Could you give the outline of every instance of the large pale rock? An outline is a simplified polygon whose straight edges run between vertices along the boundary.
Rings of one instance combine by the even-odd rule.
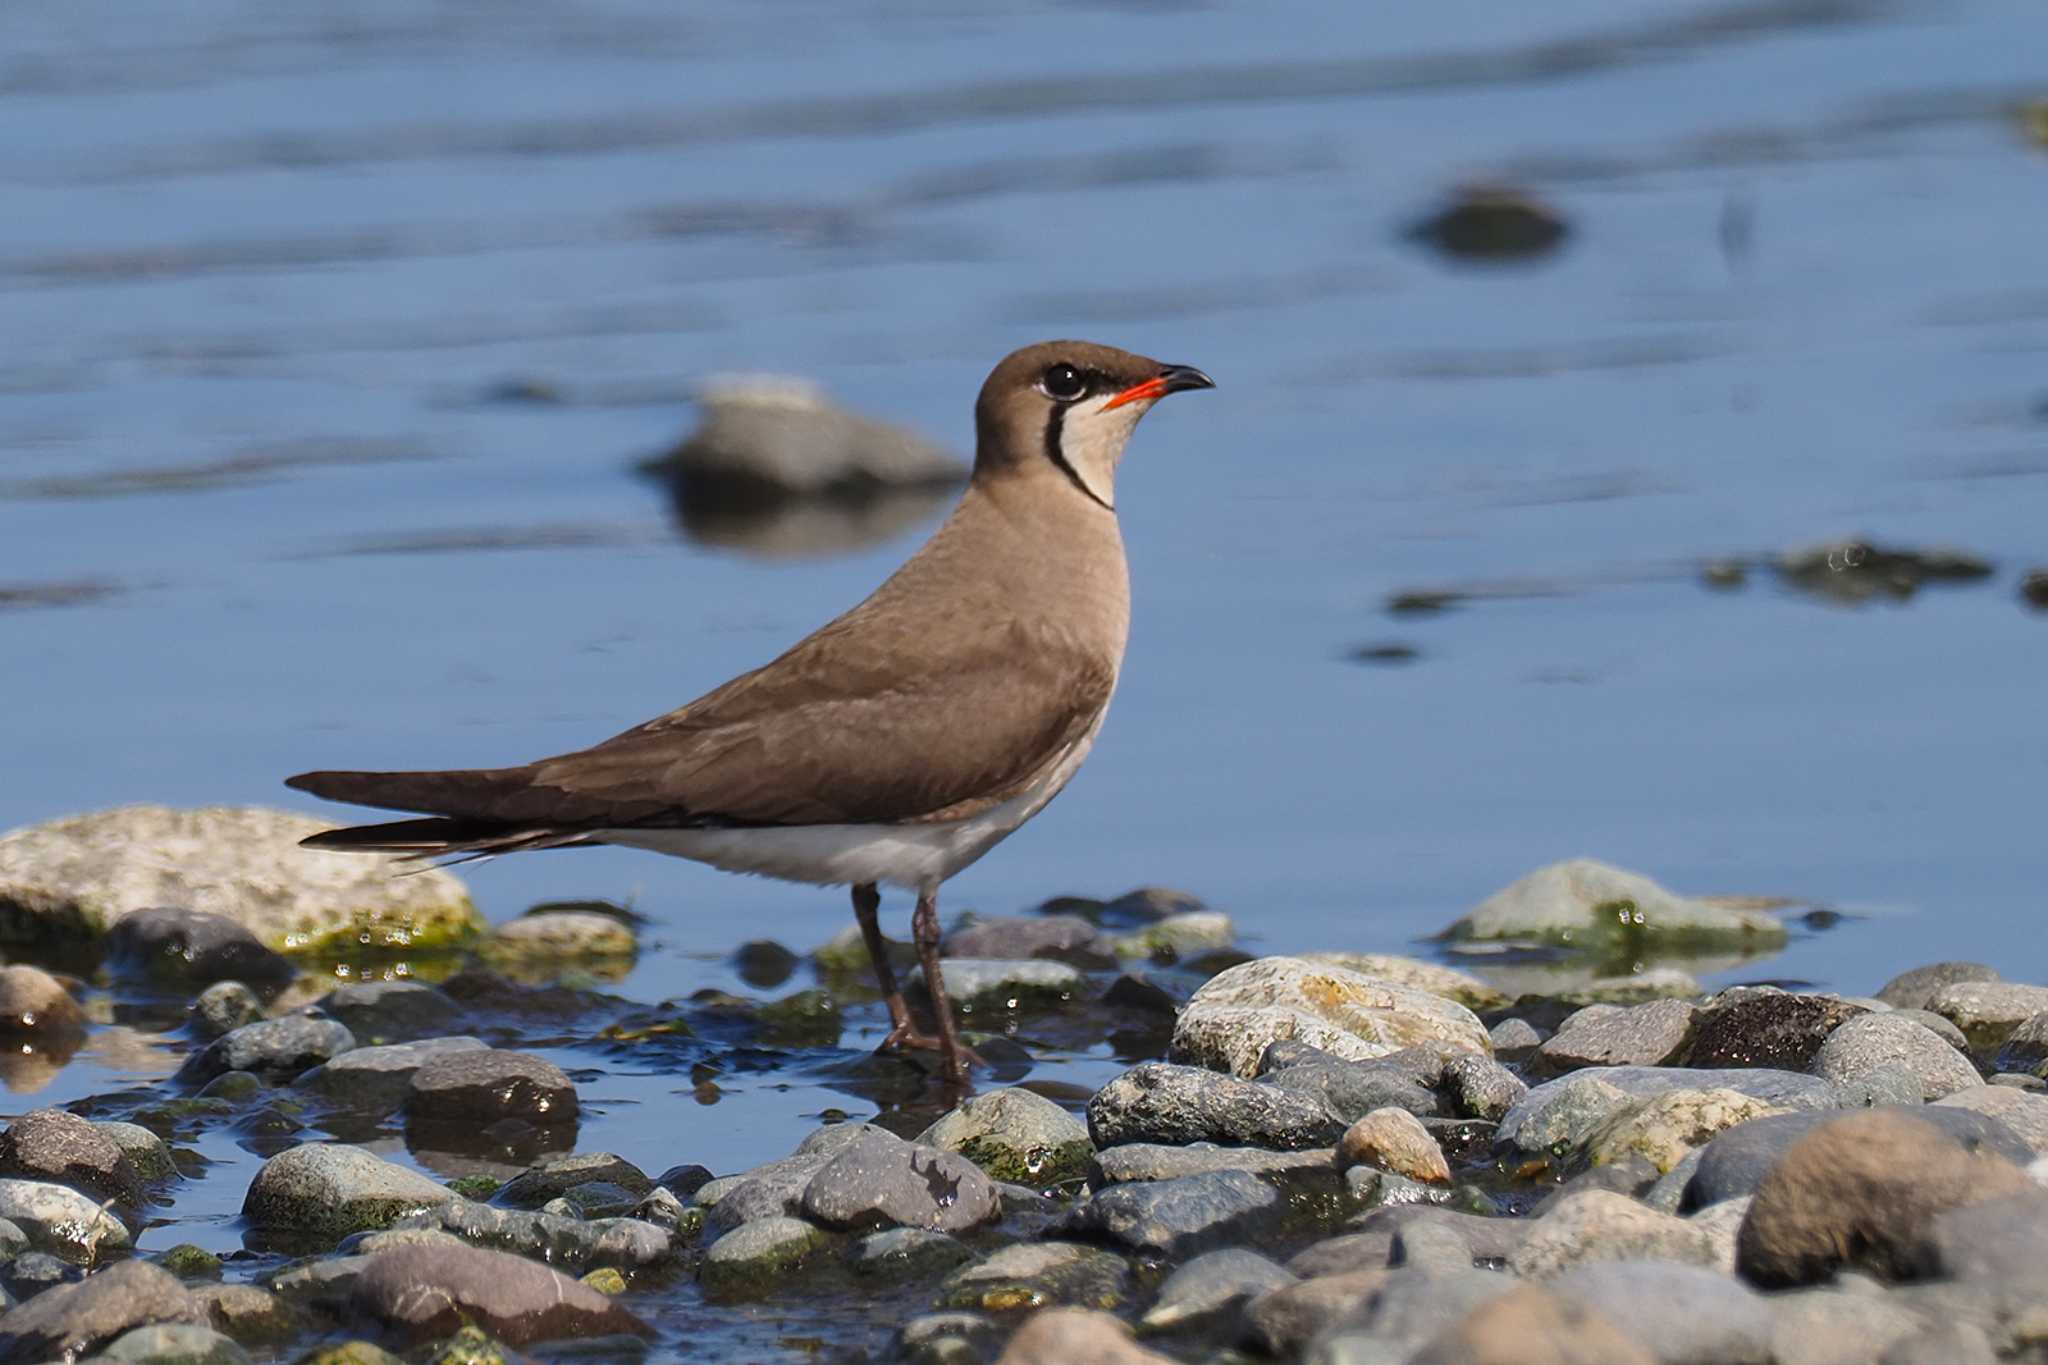
[[[1623,1110],[1596,1132],[1587,1146],[1588,1161],[1595,1166],[1605,1166],[1626,1159],[1632,1152],[1647,1158],[1660,1174],[1671,1171],[1687,1154],[1721,1132],[1749,1120],[1794,1111],[1729,1089],[1667,1091]]]
[[[1733,945],[1763,945],[1783,942],[1788,935],[1780,920],[1764,912],[1678,896],[1644,876],[1584,857],[1542,867],[1492,895],[1444,932],[1452,940],[1537,939],[1588,948],[1640,938],[1663,943],[1682,943],[1703,948]]]
[[[462,883],[446,870],[418,868],[389,857],[302,849],[297,841],[333,825],[307,816],[256,807],[176,808],[138,805],[79,815],[21,829],[0,837],[0,940],[29,943],[97,939],[128,914],[167,904],[232,918],[272,950],[290,953],[364,946],[431,948],[468,940],[485,928]]]
[[[1272,957],[1238,965],[1216,975],[1196,991],[1178,1017],[1168,1056],[1244,1077],[1256,1075],[1267,1046],[1290,1038],[1353,1060],[1370,1060],[1412,1045],[1433,1043],[1489,1055],[1492,1045],[1484,1027],[1467,1007],[1445,998],[1341,968],[1289,957]]]
[[[1441,964],[1399,955],[1342,951],[1317,951],[1298,955],[1305,961],[1339,967],[1394,984],[1450,999],[1475,1010],[1498,1008],[1511,1002],[1508,996],[1475,976]]]

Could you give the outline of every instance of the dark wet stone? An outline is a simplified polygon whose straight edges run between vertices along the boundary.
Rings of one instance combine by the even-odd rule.
[[[180,1243],[154,1256],[157,1264],[183,1280],[220,1280],[222,1273],[222,1263],[220,1257],[192,1243]]]
[[[575,1118],[579,1110],[574,1085],[559,1066],[530,1054],[506,1050],[448,1052],[429,1059],[414,1073],[407,1091],[406,1108],[409,1118],[487,1123],[495,1119],[518,1118],[537,1123],[559,1123]]]
[[[803,1215],[831,1228],[864,1230],[892,1226],[908,1226],[949,1233],[964,1231],[999,1218],[1000,1204],[991,1180],[961,1155],[908,1143],[878,1129],[868,1129],[846,1145],[806,1183],[802,1200]]]
[[[2019,591],[2022,600],[2035,609],[2048,609],[2048,567],[2027,572],[2021,581]]]
[[[0,1133],[0,1175],[65,1184],[104,1200],[115,1200],[135,1210],[142,1202],[142,1178],[116,1141],[89,1121],[62,1110],[47,1109],[28,1112]]]
[[[494,1201],[508,1208],[532,1209],[587,1183],[602,1182],[629,1192],[631,1203],[647,1195],[656,1184],[631,1163],[609,1152],[577,1154],[552,1154],[542,1157],[527,1170],[514,1177],[496,1192]]]
[[[418,1343],[446,1336],[466,1323],[476,1325],[508,1345],[618,1334],[653,1335],[644,1322],[603,1294],[539,1263],[509,1254],[467,1247],[413,1246],[377,1253],[362,1270],[348,1293],[348,1310],[357,1320],[373,1322],[407,1342]]]
[[[972,1252],[950,1235],[918,1228],[896,1227],[873,1233],[860,1239],[849,1252],[848,1267],[857,1275],[874,1279],[919,1279],[937,1276],[972,1258]]]
[[[1529,1090],[1527,1083],[1496,1061],[1480,1054],[1462,1052],[1446,1060],[1441,1084],[1458,1114],[1497,1124]]]
[[[1582,1171],[1562,1183],[1529,1208],[1529,1217],[1539,1217],[1571,1195],[1590,1189],[1606,1190],[1638,1198],[1660,1179],[1656,1166],[1640,1152],[1630,1152],[1621,1159]],[[1675,1213],[1675,1203],[1673,1208],[1660,1210]]]
[[[1212,1330],[1225,1325],[1245,1302],[1271,1290],[1296,1283],[1296,1277],[1264,1255],[1247,1248],[1227,1248],[1204,1253],[1179,1268],[1161,1285],[1156,1299],[1140,1320],[1148,1331]]]
[[[129,912],[114,923],[106,938],[107,959],[116,969],[150,975],[190,986],[229,980],[269,987],[281,986],[296,976],[296,968],[233,918],[179,907],[158,907]]]
[[[273,1345],[290,1340],[301,1331],[303,1325],[297,1312],[280,1297],[258,1286],[249,1284],[212,1284],[192,1287],[193,1296],[213,1328],[244,1344]]]
[[[712,1172],[706,1167],[696,1164],[682,1164],[669,1168],[654,1178],[655,1185],[668,1189],[680,1199],[689,1199],[714,1178]]]
[[[730,1299],[757,1297],[780,1287],[780,1283],[832,1242],[831,1235],[815,1225],[795,1217],[770,1216],[752,1219],[719,1237],[709,1248],[699,1268],[699,1278],[707,1294]]]
[[[1229,1170],[1154,1182],[1130,1182],[1097,1191],[1067,1214],[1056,1227],[1061,1235],[1105,1241],[1128,1250],[1178,1260],[1217,1246],[1248,1240],[1285,1222],[1290,1212],[1290,1201],[1271,1184],[1246,1171]]]
[[[455,1198],[446,1188],[409,1169],[381,1159],[359,1148],[338,1144],[308,1143],[289,1149],[266,1161],[251,1183],[243,1205],[243,1216],[254,1226],[288,1242],[332,1243],[355,1231],[385,1227],[410,1214]]]
[[[1280,1151],[1243,1147],[1220,1147],[1207,1143],[1181,1145],[1130,1143],[1108,1148],[1096,1154],[1090,1165],[1090,1184],[1099,1186],[1136,1181],[1158,1181],[1222,1170],[1246,1170],[1274,1182],[1287,1182],[1295,1178],[1325,1182],[1336,1172],[1334,1148],[1321,1148]]]
[[[1102,932],[1091,921],[1075,915],[993,917],[976,921],[946,935],[941,949],[945,956],[993,960],[1046,958],[1086,967],[1113,966],[1117,957]]]
[[[443,1232],[470,1244],[536,1258],[577,1273],[600,1267],[639,1270],[660,1265],[673,1258],[674,1243],[668,1230],[649,1221],[625,1216],[588,1218],[551,1212],[504,1209],[452,1198],[409,1215],[392,1224],[392,1232]]]
[[[1835,1030],[1816,1053],[1811,1069],[1817,1075],[1840,1084],[1858,1081],[1885,1067],[1895,1067],[1908,1071],[1919,1085],[1918,1099],[1932,1100],[1981,1085],[1982,1080],[1974,1066],[1962,1054],[1927,1027],[1891,1013],[1872,1013],[1848,1021]]]
[[[1536,1055],[1538,1064],[1554,1073],[1587,1067],[1660,1066],[1681,1058],[1687,1049],[1699,1008],[1682,1000],[1659,1000],[1632,1007],[1589,1006],[1568,1017],[1553,1036],[1540,1046]]]
[[[122,1362],[126,1365],[249,1365],[251,1357],[238,1343],[209,1327],[192,1324],[159,1324],[132,1329],[104,1348],[97,1360]]]
[[[826,990],[813,988],[795,992],[775,1000],[762,1002],[754,1015],[760,1043],[772,1046],[791,1048],[822,1048],[837,1045],[844,1028],[843,1018],[834,997]]]
[[[56,978],[38,968],[25,965],[0,966],[0,1035],[35,1038],[76,1038],[85,1032],[85,1017],[80,1007]]]
[[[1034,1092],[1006,1087],[974,1096],[936,1121],[916,1139],[921,1144],[961,1154],[997,1181],[1045,1187],[1085,1175],[1093,1153],[1086,1125],[1058,1105]]]
[[[1609,1321],[1661,1362],[1709,1361],[1727,1365],[1771,1365],[1774,1319],[1769,1303],[1745,1285],[1714,1268],[1651,1261],[1594,1263],[1578,1266],[1552,1279],[1547,1287],[1562,1300],[1575,1303]]]
[[[2016,1027],[1999,1048],[1994,1063],[1994,1071],[2009,1073],[2032,1073],[2048,1061],[2048,1010],[2030,1016]]]
[[[1774,566],[1782,583],[1830,600],[1854,603],[1877,597],[1908,598],[1924,585],[1970,582],[1989,577],[1994,567],[1975,555],[1955,550],[1884,547],[1862,541],[1852,540],[1829,543],[1781,555]]]
[[[1132,1014],[1160,1016],[1168,1025],[1185,997],[1185,992],[1177,993],[1151,976],[1127,972],[1118,976],[1103,993],[1102,1004],[1112,1009]]]
[[[295,1014],[248,1024],[210,1042],[205,1049],[190,1056],[177,1074],[177,1080],[196,1087],[228,1072],[249,1072],[274,1079],[290,1079],[354,1047],[355,1041],[349,1030],[338,1022],[303,1014]]]
[[[1760,1182],[1737,1239],[1737,1270],[1749,1280],[1765,1287],[1797,1286],[1827,1279],[1843,1267],[1865,1270],[1885,1278],[1909,1277],[1918,1268],[1918,1244],[1941,1212],[1990,1199],[2008,1200],[2036,1189],[2021,1167],[1980,1145],[1972,1149],[1911,1110],[1874,1110],[1832,1117],[1796,1139]]]
[[[1348,1123],[1382,1108],[1400,1108],[1418,1116],[1433,1117],[1447,1113],[1446,1107],[1434,1091],[1415,1081],[1406,1066],[1333,1058],[1326,1061],[1316,1061],[1274,1069],[1261,1075],[1262,1082],[1284,1090],[1321,1097],[1330,1111]]]
[[[1736,988],[1718,994],[1700,1015],[1687,1061],[1695,1067],[1768,1067],[1796,1071],[1806,1070],[1828,1035],[1847,1020],[1867,1012],[1865,1008],[1830,996],[1793,994],[1769,988]]]
[[[200,993],[193,1006],[193,1018],[197,1030],[203,1037],[216,1038],[263,1017],[262,1001],[253,989],[238,981],[216,981]]]
[[[1130,1269],[1122,1255],[1074,1242],[1052,1240],[1016,1244],[1002,1248],[952,1274],[942,1287],[940,1301],[945,1307],[1005,1311],[1069,1304],[1109,1307],[1121,1302],[1130,1280]]]
[[[1200,1141],[1288,1149],[1332,1146],[1348,1126],[1320,1095],[1290,1091],[1189,1066],[1153,1062],[1141,1064],[1121,1074],[1098,1091],[1088,1107],[1089,1134],[1099,1148],[1126,1142],[1190,1143]]]
[[[793,975],[801,960],[795,952],[781,944],[770,940],[755,940],[741,945],[734,953],[731,962],[742,981],[758,989],[772,989],[781,985]]]
[[[1555,250],[1569,233],[1566,221],[1554,210],[1520,189],[1503,186],[1470,186],[1458,190],[1444,206],[1411,227],[1408,235],[1454,257],[1485,260],[1525,259],[1543,255]]]
[[[319,1001],[321,1011],[345,1025],[364,1043],[391,1044],[448,1034],[464,1016],[464,1008],[440,989],[417,981],[367,981],[342,984]]]
[[[1767,1174],[1798,1141],[1835,1115],[1824,1112],[1804,1112],[1758,1118],[1733,1127],[1714,1137],[1702,1151],[1698,1166],[1680,1201],[1680,1210],[1687,1213],[1726,1200],[1757,1193]],[[1900,1114],[1933,1126],[1968,1151],[1984,1150],[2021,1165],[2031,1160],[2032,1151],[2020,1137],[1998,1120],[1958,1107],[1936,1105],[1866,1110],[1872,1114]]]
[[[383,1111],[397,1108],[404,1102],[414,1075],[428,1060],[451,1053],[485,1051],[487,1045],[475,1037],[457,1036],[352,1049],[301,1075],[295,1084],[318,1092],[350,1108]]]
[[[144,1261],[124,1261],[80,1283],[59,1286],[13,1308],[0,1318],[0,1361],[9,1365],[58,1359],[75,1360],[91,1354],[135,1327],[158,1323],[203,1323],[201,1307],[173,1275]]]
[[[10,1261],[28,1251],[30,1247],[30,1240],[27,1233],[11,1220],[0,1218],[0,1263]],[[4,1305],[0,1305],[0,1312],[4,1312]]]
[[[1951,984],[1976,981],[1999,981],[2003,979],[1997,969],[1986,964],[1964,961],[1944,961],[1911,969],[1893,978],[1876,993],[1877,999],[1898,1009],[1924,1009],[1940,989]]]

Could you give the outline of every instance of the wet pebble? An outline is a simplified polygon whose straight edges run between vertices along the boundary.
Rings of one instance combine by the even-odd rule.
[[[1339,1168],[1368,1165],[1428,1184],[1450,1184],[1451,1175],[1447,1160],[1433,1137],[1416,1117],[1404,1109],[1388,1107],[1369,1113],[1352,1124],[1338,1141],[1337,1154]]]
[[[1212,1248],[1254,1239],[1286,1222],[1292,1210],[1290,1201],[1272,1185],[1247,1171],[1225,1170],[1155,1182],[1128,1182],[1096,1191],[1062,1218],[1057,1226],[1063,1235],[1104,1241],[1127,1250],[1170,1259],[1182,1259]]]
[[[1228,948],[1236,941],[1236,928],[1229,916],[1219,911],[1195,911],[1171,916],[1114,937],[1110,945],[1117,956],[1127,958],[1149,958],[1170,961],[1194,957],[1206,951]]]
[[[780,986],[790,978],[801,960],[797,954],[782,944],[769,940],[754,940],[741,945],[733,954],[731,962],[741,979],[757,989],[771,989]]]
[[[34,966],[17,964],[0,967],[0,1033],[25,1038],[66,1038],[80,1036],[85,1030],[85,1016],[77,1003],[55,977]]]
[[[241,981],[223,980],[206,987],[196,999],[193,1008],[194,1023],[203,1037],[216,1038],[262,1018],[264,1006],[255,991]]]
[[[1278,1149],[1292,1149],[1331,1146],[1347,1126],[1319,1095],[1298,1093],[1197,1068],[1166,1063],[1143,1063],[1119,1075],[1097,1092],[1088,1106],[1088,1128],[1095,1145],[1104,1148],[1127,1142],[1179,1144],[1202,1141]]]
[[[1276,1182],[1285,1183],[1297,1175],[1310,1180],[1325,1179],[1337,1169],[1334,1147],[1279,1151],[1245,1147],[1220,1147],[1207,1142],[1183,1145],[1132,1143],[1109,1147],[1096,1154],[1090,1167],[1090,1182],[1098,1187],[1132,1181],[1158,1181],[1222,1170],[1250,1171]]]
[[[287,1341],[301,1330],[304,1324],[297,1311],[275,1294],[253,1284],[229,1283],[194,1286],[191,1293],[204,1312],[206,1321],[217,1330],[244,1344],[268,1345]]]
[[[415,1071],[408,1085],[405,1104],[409,1119],[459,1121],[482,1125],[501,1118],[517,1118],[539,1123],[556,1123],[574,1118],[579,1110],[577,1096],[571,1079],[555,1064],[527,1053],[499,1049],[446,1051],[428,1058]]]
[[[22,1115],[0,1133],[0,1175],[65,1184],[102,1200],[113,1200],[137,1211],[142,1202],[142,1178],[119,1144],[95,1124],[65,1111],[44,1108]]]
[[[113,967],[187,985],[200,985],[230,980],[277,988],[296,976],[296,969],[285,957],[269,948],[234,918],[180,907],[155,907],[130,912],[115,922],[105,941],[107,959]]]
[[[468,1322],[509,1345],[617,1334],[652,1336],[651,1330],[636,1316],[601,1293],[539,1263],[502,1252],[469,1247],[401,1247],[374,1255],[358,1274],[347,1296],[348,1309],[357,1319],[375,1322],[405,1341],[416,1343],[442,1338]]]
[[[2001,1045],[1995,1057],[1994,1068],[2001,1072],[2033,1073],[2048,1063],[2048,1009],[2029,1016],[2018,1024]]]
[[[7,1311],[0,1319],[0,1363],[76,1360],[92,1354],[134,1328],[154,1324],[203,1322],[202,1309],[177,1279],[152,1263],[124,1260],[83,1281],[53,1288]]]
[[[294,1014],[247,1024],[211,1041],[205,1048],[189,1056],[178,1072],[177,1080],[190,1085],[202,1085],[229,1072],[248,1072],[265,1077],[288,1080],[353,1048],[356,1040],[347,1028],[336,1021],[305,1014]]]
[[[1687,1001],[1660,1000],[1628,1008],[1595,1005],[1580,1010],[1563,1021],[1557,1032],[1537,1049],[1537,1064],[1555,1073],[1579,1068],[1630,1065],[1660,1066],[1681,1057],[1688,1046],[1699,1010]]]
[[[381,1159],[358,1147],[310,1142],[290,1149],[268,1159],[256,1174],[245,1197],[242,1212],[251,1225],[288,1242],[323,1242],[330,1245],[353,1232],[384,1227],[407,1215],[455,1198],[446,1188],[409,1169]]]
[[[565,1211],[503,1209],[462,1199],[447,1199],[394,1221],[391,1232],[429,1232],[452,1235],[467,1243],[528,1255],[579,1273],[597,1266],[636,1270],[662,1265],[673,1258],[676,1245],[668,1229],[635,1216],[585,1217],[570,1203],[564,1203]]]
[[[1282,1042],[1269,1047],[1262,1064],[1261,1082],[1286,1090],[1321,1096],[1336,1116],[1348,1123],[1380,1108],[1395,1107],[1426,1118],[1443,1115],[1449,1107],[1430,1087],[1442,1078],[1443,1054],[1435,1049],[1410,1049],[1368,1062],[1356,1061]],[[1316,1053],[1314,1059],[1276,1067],[1275,1063],[1282,1051]],[[1426,1051],[1426,1064],[1418,1068],[1403,1059]]]
[[[1927,1027],[1891,1013],[1871,1013],[1848,1020],[1830,1034],[1813,1057],[1812,1070],[1818,1076],[1841,1084],[1856,1081],[1883,1067],[1897,1067],[1909,1072],[1918,1083],[1921,1099],[1934,1100],[1957,1091],[1979,1086],[1983,1080],[1965,1057]]]
[[[940,1302],[947,1307],[1002,1312],[1059,1305],[1111,1308],[1122,1302],[1131,1278],[1130,1267],[1122,1256],[1095,1246],[1057,1240],[1015,1244],[998,1250],[955,1272],[943,1285]]]
[[[513,1209],[534,1209],[583,1185],[596,1182],[614,1186],[628,1193],[633,1201],[643,1198],[655,1188],[655,1183],[635,1165],[612,1153],[600,1152],[575,1154],[563,1153],[545,1155],[502,1187],[494,1195],[495,1202]]]
[[[1093,1152],[1086,1124],[1060,1106],[1029,1090],[1002,1088],[974,1096],[933,1123],[916,1140],[919,1144],[962,1155],[997,1181],[1047,1187],[1085,1175]]]
[[[1002,1210],[993,1184],[981,1170],[959,1155],[906,1142],[878,1128],[869,1128],[850,1141],[806,1183],[802,1199],[803,1215],[829,1228],[862,1230],[900,1225],[950,1233],[964,1231],[998,1219]]]

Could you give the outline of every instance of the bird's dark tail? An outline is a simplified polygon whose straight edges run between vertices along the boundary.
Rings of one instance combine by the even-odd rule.
[[[370,772],[328,771],[304,773],[286,779],[286,785],[323,798],[391,809],[439,812],[426,817],[325,831],[300,841],[304,847],[340,851],[392,853],[419,860],[446,858],[463,861],[530,849],[584,845],[595,843],[584,830],[552,828],[485,813],[527,787],[525,769],[426,772]]]

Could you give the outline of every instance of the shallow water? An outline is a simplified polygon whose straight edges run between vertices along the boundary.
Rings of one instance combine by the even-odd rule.
[[[2048,284],[2039,249],[2048,175],[2015,110],[2041,87],[2048,18],[2025,6],[1830,2],[1431,7],[1391,14],[1256,5],[640,4],[577,9],[200,4],[143,17],[99,3],[0,18],[0,695],[10,703],[0,828],[128,801],[304,803],[277,780],[307,767],[486,765],[581,746],[750,667],[878,582],[939,513],[912,506],[885,538],[848,554],[691,543],[635,464],[689,429],[692,382],[719,371],[810,375],[850,406],[966,448],[972,391],[1002,352],[1043,335],[1081,334],[1207,368],[1221,387],[1162,406],[1136,438],[1120,494],[1138,604],[1116,712],[1082,777],[1045,816],[947,887],[946,907],[1010,913],[1060,893],[1171,883],[1233,913],[1251,950],[1402,950],[1532,866],[1587,852],[1695,892],[1781,894],[1848,913],[1835,929],[1710,979],[1792,978],[1859,993],[1919,961],[1974,956],[2040,978],[2031,932],[2048,870],[2039,824],[2048,625],[2014,590],[2024,568],[2048,562]],[[618,993],[645,1003],[738,983],[723,961],[745,937],[811,947],[847,922],[843,893],[748,881],[630,852],[519,857],[465,871],[494,919],[548,898],[610,897],[652,918],[651,947]],[[600,1071],[580,1145],[724,1170],[786,1151],[824,1108],[861,1106],[815,1076],[761,1074],[700,1105],[686,1077],[633,1075],[570,1047],[563,1065]],[[1697,570],[1846,535],[1985,556],[1992,578],[1846,607],[1752,570],[1740,590],[1708,590]],[[1520,264],[1455,264],[1405,234],[1457,182],[1503,176],[1555,205],[1572,229],[1556,253]],[[84,1053],[15,1106],[71,1101],[152,1075],[148,1057]],[[233,1246],[242,1171],[181,1193],[174,1239]],[[1454,588],[1481,595],[1439,615],[1390,615],[1391,594]],[[1101,1048],[1038,1073],[1087,1085],[1115,1067]],[[1374,667],[1349,653],[1411,646],[1411,662]]]

